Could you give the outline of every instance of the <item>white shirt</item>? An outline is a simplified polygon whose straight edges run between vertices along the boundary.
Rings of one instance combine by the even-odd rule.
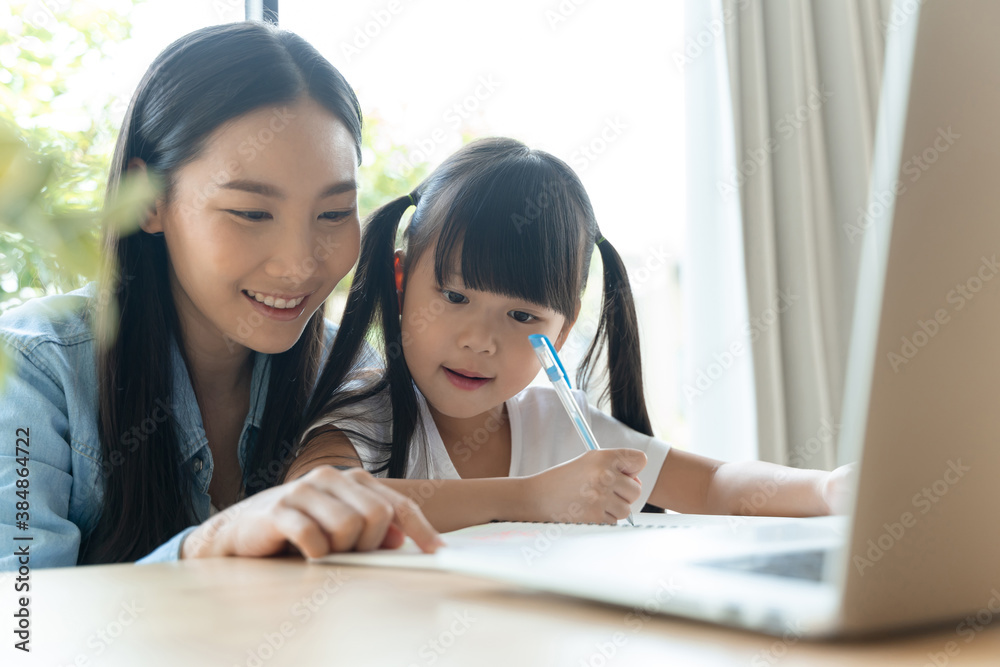
[[[511,433],[510,477],[521,477],[536,474],[577,457],[587,451],[553,388],[530,386],[505,402]],[[670,447],[667,443],[636,431],[590,405],[583,391],[572,391],[601,448],[631,448],[643,451],[647,457],[647,464],[638,476],[642,486],[641,496],[633,505],[633,511],[640,511],[653,489]],[[370,470],[386,460],[388,449],[375,446],[350,431],[357,431],[377,442],[390,442],[389,398],[384,394],[350,407],[350,416],[331,415],[321,420],[319,424],[332,424],[344,431],[354,446],[364,467]],[[413,479],[461,479],[444,444],[422,394],[416,390],[422,428],[418,430],[409,447],[406,477]],[[485,442],[493,423],[500,427],[499,410],[497,420],[469,435],[453,449],[457,456],[467,457],[474,455],[477,443]]]

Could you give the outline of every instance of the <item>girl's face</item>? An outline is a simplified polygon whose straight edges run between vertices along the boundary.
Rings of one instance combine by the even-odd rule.
[[[558,347],[562,345],[572,325],[563,315],[549,308],[507,296],[465,288],[459,275],[453,275],[445,285],[438,285],[434,274],[433,243],[407,274],[401,321],[404,357],[413,379],[428,402],[437,412],[453,418],[470,418],[492,410],[528,386],[541,368],[527,336],[544,333]]]
[[[171,286],[187,345],[208,353],[230,354],[244,348],[272,354],[286,351],[298,340],[306,323],[359,258],[360,227],[357,209],[357,171],[355,143],[348,129],[333,115],[308,97],[288,106],[257,109],[223,125],[210,136],[198,159],[178,169],[170,202],[159,202],[143,229],[164,234],[170,260]]]

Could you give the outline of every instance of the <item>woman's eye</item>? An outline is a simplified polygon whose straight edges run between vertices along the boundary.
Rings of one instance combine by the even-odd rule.
[[[251,221],[262,221],[271,217],[269,213],[265,211],[248,211],[228,210],[228,212],[238,217]]]
[[[348,219],[353,212],[353,208],[352,210],[342,211],[330,211],[322,213],[319,217],[324,220],[335,222],[339,222]]]
[[[537,317],[529,313],[522,311],[517,311],[515,310],[508,313],[512,318],[518,322],[523,323],[528,323],[534,321],[538,319]]]
[[[449,290],[442,290],[442,295],[451,303],[456,304],[467,303],[468,299],[463,295],[457,292]]]

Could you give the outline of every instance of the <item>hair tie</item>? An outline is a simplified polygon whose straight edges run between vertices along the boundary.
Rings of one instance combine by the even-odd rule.
[[[408,198],[412,206],[416,207],[417,203],[417,202],[412,193],[410,193],[409,195],[408,193]]]
[[[606,240],[605,237],[604,238],[602,234],[595,242],[595,245],[599,245],[602,242]]]

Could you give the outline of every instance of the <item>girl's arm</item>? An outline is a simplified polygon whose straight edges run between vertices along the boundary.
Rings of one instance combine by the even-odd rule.
[[[631,505],[640,495],[639,483],[632,478],[645,464],[645,454],[635,450],[604,450],[599,452],[589,452],[569,462],[535,475],[517,478],[453,479],[378,479],[381,483],[411,499],[438,531],[445,532],[492,521],[551,521],[589,523],[612,523],[628,515]],[[353,445],[342,432],[328,430],[314,437],[294,460],[284,481],[291,481],[318,467],[326,465],[360,467],[361,462]]]
[[[799,469],[758,461],[726,463],[680,450],[671,448],[660,472],[649,500],[654,505],[685,513],[786,516],[807,516],[824,515],[843,510],[847,484],[853,470],[852,466],[844,466],[832,472]]]

